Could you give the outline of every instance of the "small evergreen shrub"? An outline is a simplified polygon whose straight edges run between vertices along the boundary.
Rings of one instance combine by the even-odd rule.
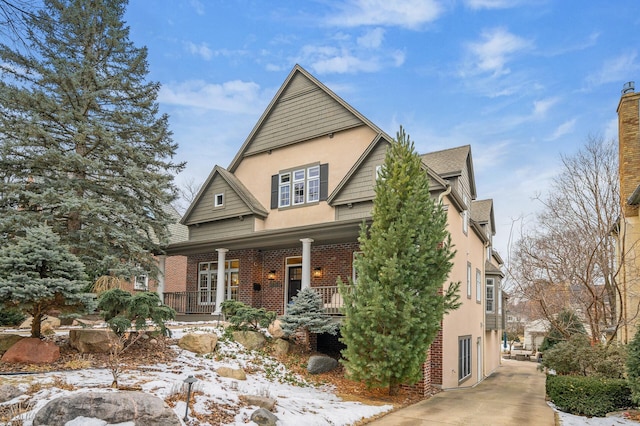
[[[608,345],[597,343],[592,345],[588,337],[581,334],[571,335],[570,340],[557,343],[554,347],[545,351],[542,366],[553,370],[560,375],[573,375],[592,376],[608,378],[624,378],[626,357],[626,350],[624,346],[613,343]]]
[[[640,404],[640,333],[636,333],[628,346],[628,355],[626,363],[626,370],[628,383],[632,393],[632,400],[636,406]]]
[[[580,376],[566,376],[548,375],[546,379],[546,392],[550,400],[561,410],[576,415],[603,417],[610,412],[629,408],[633,406],[631,399],[631,391],[626,380],[622,379],[614,379]]]
[[[268,311],[264,308],[255,308],[238,301],[225,301],[221,306],[222,311],[227,319],[231,324],[231,328],[236,330],[247,331],[245,330],[258,331],[261,327],[263,328],[267,327],[275,320],[277,315],[276,312]]]
[[[13,307],[0,310],[0,326],[15,326],[19,325],[26,319],[26,315],[23,314],[20,309]]]

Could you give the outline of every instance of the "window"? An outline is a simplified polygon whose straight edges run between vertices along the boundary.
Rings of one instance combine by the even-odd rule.
[[[460,382],[465,380],[471,376],[471,336],[463,336],[459,338],[458,370],[459,382]]]
[[[224,206],[224,193],[219,193],[214,196],[214,207],[220,207]]]
[[[327,199],[328,184],[327,180],[328,168],[327,164],[319,165],[317,164],[292,170],[288,170],[272,176],[271,208],[285,208],[295,206],[300,206],[319,202]]]
[[[144,274],[143,274],[136,276],[134,279],[134,290],[139,290],[144,291],[148,290],[148,275]]]
[[[198,287],[199,293],[198,300],[200,305],[207,305],[215,303],[217,287],[218,261],[212,262],[202,262],[199,264],[198,281],[199,285]],[[225,262],[225,293],[224,300],[237,300],[238,296],[239,274],[239,260],[229,260]]]
[[[471,263],[469,262],[467,262],[467,298],[471,298],[472,289],[471,280],[471,269],[472,271]]]
[[[476,269],[476,300],[479,304],[481,301],[482,288],[481,283],[481,277],[482,277],[480,269]]]
[[[495,283],[493,278],[487,278],[486,283],[486,313],[494,313],[495,289]]]

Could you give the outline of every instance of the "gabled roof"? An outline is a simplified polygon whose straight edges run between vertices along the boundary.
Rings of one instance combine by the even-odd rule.
[[[495,235],[496,230],[495,223],[493,208],[493,199],[488,199],[486,200],[476,200],[472,201],[470,210],[471,218],[474,221],[482,225],[486,224],[490,225],[492,235]]]
[[[169,244],[172,244],[188,240],[188,227],[180,223],[181,217],[178,211],[171,205],[167,204],[163,208],[174,220],[168,225],[169,235]]]
[[[261,204],[240,181],[232,174],[220,166],[216,165],[200,189],[198,193],[180,221],[181,224],[186,224],[190,215],[195,207],[199,204],[202,197],[213,180],[218,176],[225,181],[234,192],[245,204],[252,213],[258,216],[265,217],[268,215],[268,211]]]
[[[299,65],[295,65],[230,164],[228,169],[232,174],[245,156],[256,154],[335,132],[364,125],[368,126],[378,133],[385,133],[363,115],[338,96]],[[321,95],[323,102],[316,102],[321,110],[310,110],[309,101],[312,97],[317,101]],[[281,126],[284,121],[290,121],[297,125],[287,126]],[[271,126],[270,123],[279,123],[279,126]],[[305,127],[301,129],[299,123],[304,123]]]
[[[499,268],[489,261],[485,261],[485,274],[488,275],[496,275],[501,277],[502,279],[504,276],[504,274]]]
[[[475,178],[473,168],[473,164],[470,145],[464,145],[464,146],[433,152],[422,155],[423,162],[430,168],[434,170],[441,178],[446,179],[456,177],[460,177],[463,173],[464,168],[467,168],[469,172],[471,198],[476,199],[476,193]]]

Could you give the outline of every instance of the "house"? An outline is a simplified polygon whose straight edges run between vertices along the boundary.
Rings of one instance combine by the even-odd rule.
[[[617,238],[617,263],[620,269],[618,279],[621,295],[617,307],[622,319],[622,323],[617,331],[618,342],[629,343],[635,334],[640,316],[640,251],[638,250],[640,242],[640,132],[640,93],[635,93],[633,81],[624,86],[617,110],[618,116],[619,142],[619,172],[620,204],[621,214],[615,234]]]
[[[352,262],[359,253],[358,235],[361,223],[370,221],[376,178],[392,138],[301,67],[295,66],[227,168],[216,165],[180,222],[188,228],[188,240],[170,245],[166,254],[187,256],[186,292],[164,292],[164,302],[184,312],[219,312],[223,300],[234,299],[283,314],[292,297],[302,288],[311,287],[322,296],[327,312],[338,315],[341,301],[336,286],[337,278],[357,280]],[[446,207],[450,233],[457,252],[449,281],[462,283],[462,306],[444,318],[441,332],[426,358],[423,385],[435,385],[446,389],[475,385],[500,364],[501,308],[501,260],[491,247],[495,226],[491,199],[474,204],[476,193],[471,147],[467,146],[422,155],[432,194]]]

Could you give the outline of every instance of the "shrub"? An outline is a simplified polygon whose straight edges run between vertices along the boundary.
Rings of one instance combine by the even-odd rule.
[[[570,340],[557,343],[553,348],[545,351],[542,365],[553,370],[560,375],[577,375],[610,378],[623,378],[626,358],[626,351],[623,346],[615,344],[605,345],[598,343],[592,345],[588,337],[580,334],[571,335]]]
[[[636,333],[628,346],[628,356],[626,364],[627,379],[632,393],[632,400],[636,405],[640,404],[640,333]]]
[[[558,343],[565,341],[571,336],[578,334],[587,335],[584,326],[576,313],[565,309],[564,311],[560,312],[557,319],[552,325],[540,348],[541,351],[544,352],[554,347]]]
[[[15,326],[20,324],[26,319],[26,315],[23,314],[19,308],[11,307],[6,309],[0,310],[0,326]]]
[[[632,407],[631,392],[626,380],[579,376],[564,376],[548,375],[546,379],[546,392],[549,398],[560,410],[577,415],[602,417],[610,412]]]
[[[261,327],[266,327],[276,319],[276,313],[272,311],[268,311],[264,308],[254,308],[241,302],[235,301],[232,303],[226,303],[229,301],[226,301],[220,306],[226,318],[228,312],[231,316],[226,319],[231,323],[231,327],[237,330],[257,330]]]

